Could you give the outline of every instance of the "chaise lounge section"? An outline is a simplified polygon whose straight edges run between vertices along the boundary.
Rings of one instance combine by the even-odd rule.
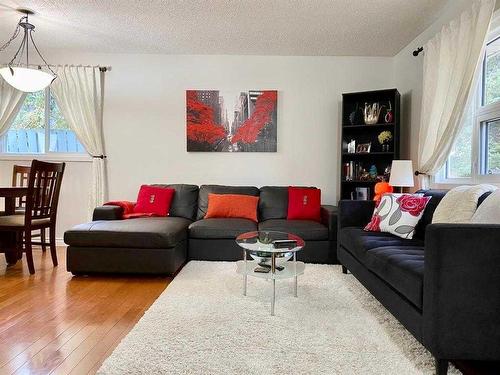
[[[195,219],[198,195],[198,186],[194,185],[175,184],[161,186],[173,188],[175,192],[168,217],[152,217],[121,220],[122,214],[122,208],[115,206],[103,206],[95,209],[92,222],[78,225],[65,233],[64,237],[65,243],[69,245],[67,251],[67,269],[74,274],[91,273],[127,273],[150,274],[174,274],[185,262],[187,257],[188,235],[188,227]]]

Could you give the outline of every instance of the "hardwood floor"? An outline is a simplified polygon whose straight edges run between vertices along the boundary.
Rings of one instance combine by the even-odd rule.
[[[74,277],[65,269],[65,247],[58,247],[59,267],[53,268],[49,251],[44,254],[38,249],[34,249],[34,255],[36,274],[30,278],[25,260],[7,269],[3,254],[0,254],[0,374],[94,374],[105,359],[167,286],[171,279],[164,277]]]

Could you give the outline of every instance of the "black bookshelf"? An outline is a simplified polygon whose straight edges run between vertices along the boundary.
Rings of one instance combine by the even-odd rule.
[[[374,197],[374,185],[380,181],[387,167],[391,166],[392,160],[399,159],[400,155],[400,94],[397,89],[382,90],[347,93],[343,93],[342,110],[340,180],[340,199],[352,199],[357,187],[369,188],[369,200]],[[376,124],[365,124],[363,112],[366,104],[378,103],[383,106]],[[357,149],[360,144],[371,144],[370,152],[348,152],[348,142],[355,141]],[[379,144],[378,135],[384,131],[390,131],[392,135],[392,140],[384,145]],[[377,170],[377,178],[369,177],[363,171],[369,172],[373,164]],[[390,106],[392,113],[392,119],[389,115],[385,118]]]

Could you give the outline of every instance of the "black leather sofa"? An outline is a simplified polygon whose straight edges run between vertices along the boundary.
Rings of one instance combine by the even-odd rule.
[[[500,225],[468,224],[431,224],[433,213],[446,191],[431,190],[422,192],[432,197],[426,208],[413,240],[405,240],[387,233],[367,232],[362,229],[369,221],[374,209],[374,201],[340,201],[338,217],[339,235],[337,255],[345,274],[348,270],[436,357],[436,369],[438,374],[446,374],[449,360],[500,360]],[[486,194],[479,199],[479,204],[485,199]]]
[[[97,273],[115,273],[174,274],[187,260],[235,261],[242,258],[242,251],[235,242],[236,236],[245,232],[259,230],[273,230],[290,232],[298,235],[306,241],[306,247],[298,253],[298,259],[308,262],[319,263],[336,263],[336,241],[337,227],[336,206],[321,206],[322,222],[303,220],[287,220],[288,196],[288,187],[269,187],[203,185],[199,188],[195,185],[176,184],[172,185],[160,185],[176,189],[169,217],[152,217],[121,220],[122,209],[113,205],[95,208],[92,222],[76,226],[65,233],[64,238],[67,247],[67,269],[74,274]],[[216,218],[204,219],[208,204],[208,193],[227,194],[242,194],[259,196],[258,223],[246,219],[230,218]]]

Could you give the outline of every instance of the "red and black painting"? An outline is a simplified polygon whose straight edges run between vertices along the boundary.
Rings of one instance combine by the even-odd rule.
[[[186,95],[187,144],[187,151],[232,152],[277,152],[277,91],[267,90],[255,90],[236,92],[229,92],[214,90],[187,90]]]

